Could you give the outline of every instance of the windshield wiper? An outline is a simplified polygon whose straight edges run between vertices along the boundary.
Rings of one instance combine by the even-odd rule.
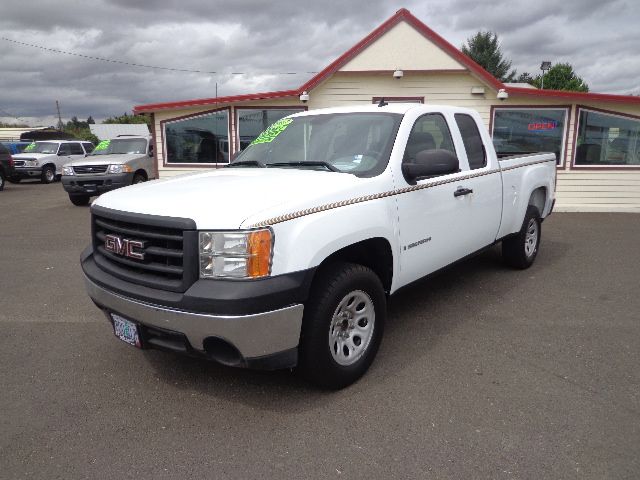
[[[254,160],[248,160],[246,161],[241,161],[233,162],[227,165],[226,168],[229,168],[237,166],[256,166],[262,168],[266,168],[266,166],[264,163]]]
[[[342,172],[337,168],[328,162],[320,161],[298,161],[296,162],[281,162],[271,163],[267,166],[276,166],[274,167],[283,166],[321,166],[333,172]]]

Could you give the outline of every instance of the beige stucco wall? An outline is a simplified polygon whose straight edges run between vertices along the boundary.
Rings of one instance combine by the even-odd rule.
[[[407,23],[402,22],[396,25],[381,36],[378,40],[367,47],[354,58],[341,67],[340,71],[359,71],[394,70],[398,69],[407,70],[448,70],[452,69],[465,70],[465,67],[451,57]]]

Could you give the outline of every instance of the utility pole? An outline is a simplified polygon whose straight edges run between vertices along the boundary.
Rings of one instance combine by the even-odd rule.
[[[62,131],[64,127],[64,125],[61,118],[60,109],[58,100],[56,100],[56,106],[58,117],[58,122],[57,126],[58,130]]]

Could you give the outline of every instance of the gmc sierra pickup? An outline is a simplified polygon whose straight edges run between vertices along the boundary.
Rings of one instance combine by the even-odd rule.
[[[296,114],[276,122],[252,142],[227,168],[137,185],[105,194],[92,204],[92,244],[82,253],[81,262],[89,295],[110,321],[117,337],[137,347],[166,349],[206,357],[228,365],[270,369],[298,367],[313,383],[339,389],[357,380],[373,361],[383,336],[387,297],[404,286],[500,241],[505,262],[515,268],[528,268],[535,260],[541,240],[541,222],[553,210],[556,172],[554,153],[498,159],[478,113],[461,107],[383,103],[376,105],[317,110]]]

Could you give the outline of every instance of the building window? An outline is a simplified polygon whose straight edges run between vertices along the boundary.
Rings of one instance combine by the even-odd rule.
[[[547,152],[555,153],[557,165],[561,165],[565,154],[565,144],[568,112],[568,108],[496,108],[494,112],[493,125],[493,142],[498,156],[519,155],[530,153]]]
[[[268,108],[245,108],[243,109],[236,109],[237,119],[237,139],[236,137],[237,152],[244,150],[257,136],[275,122],[289,115],[306,110],[303,108],[284,108],[280,109]]]
[[[640,119],[629,118],[617,115],[583,109],[579,109],[574,166],[640,166]]]
[[[229,113],[228,108],[192,117],[165,122],[166,163],[190,164],[197,163],[204,164],[229,163]]]

